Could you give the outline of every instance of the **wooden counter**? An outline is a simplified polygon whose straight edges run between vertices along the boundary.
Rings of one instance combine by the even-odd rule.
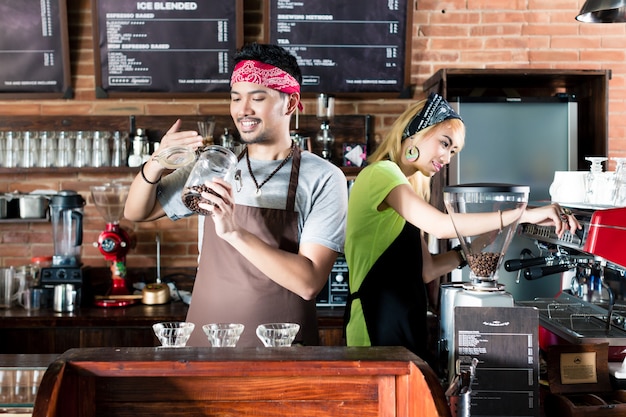
[[[138,304],[125,307],[112,307],[108,308],[94,307],[82,307],[71,313],[56,313],[50,309],[27,310],[17,307],[0,311],[0,354],[60,354],[72,348],[105,347],[151,347],[160,345],[151,328],[154,323],[166,321],[180,321],[185,319],[188,306],[179,301],[160,305],[148,305]],[[318,314],[320,333],[320,345],[343,345],[343,309],[320,309]]]
[[[396,347],[357,348],[339,347],[311,347],[295,346],[288,348],[123,348],[73,349],[60,356],[47,370],[40,385],[34,408],[33,417],[157,416],[224,416],[243,415],[266,416],[360,416],[410,417],[451,416],[444,393],[435,375],[425,362],[404,348]]]

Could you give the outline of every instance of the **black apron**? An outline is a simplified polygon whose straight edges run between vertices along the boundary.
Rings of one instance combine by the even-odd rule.
[[[423,262],[421,248],[421,234],[419,229],[406,221],[405,226],[399,235],[373,265],[358,290],[350,294],[345,312],[345,324],[349,321],[352,299],[360,299],[370,340],[372,346],[404,346],[425,360],[428,356],[427,293],[422,278]]]
[[[242,323],[245,327],[236,347],[255,347],[263,345],[256,335],[256,327],[262,323],[285,322],[294,322],[300,324],[301,328],[294,342],[315,346],[318,342],[317,320],[315,299],[308,301],[272,281],[229,244],[216,235],[214,223],[210,216],[206,216],[202,249],[197,276],[194,284],[192,300],[186,320],[195,323],[196,327],[187,345],[192,346],[211,346],[201,326],[210,323]],[[286,209],[273,209],[236,205],[235,216],[238,224],[270,245],[292,253],[298,253],[298,214],[295,210],[295,203],[300,163],[300,150],[295,146],[293,157]]]

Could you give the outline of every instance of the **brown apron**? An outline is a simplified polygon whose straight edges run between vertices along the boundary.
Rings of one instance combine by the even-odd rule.
[[[246,326],[236,347],[250,347],[263,346],[256,334],[256,327],[262,323],[285,322],[295,322],[300,324],[301,328],[294,342],[309,345],[318,345],[318,335],[315,300],[307,301],[271,280],[230,245],[216,235],[214,223],[209,215],[205,221],[203,244],[197,276],[194,284],[192,300],[187,316],[187,321],[193,322],[196,326],[187,346],[211,346],[201,326],[210,323],[241,323]],[[293,253],[298,253],[298,214],[295,210],[295,203],[300,163],[300,150],[295,146],[286,209],[273,209],[236,205],[235,218],[240,226],[272,246]]]

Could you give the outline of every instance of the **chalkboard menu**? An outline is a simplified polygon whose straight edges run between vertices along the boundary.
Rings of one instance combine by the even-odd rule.
[[[157,95],[170,96],[180,96],[229,92],[231,57],[243,40],[242,0],[214,1],[185,1],[163,2],[116,0],[93,0],[94,33],[97,97]]]
[[[65,0],[0,0],[0,55],[2,62],[0,66],[0,98],[71,98],[72,94],[70,73],[67,22],[67,10]]]
[[[397,96],[408,87],[410,76],[410,39],[413,1],[401,0],[321,1],[317,0],[268,0],[266,14],[269,42],[283,46],[296,56],[303,72],[302,93],[308,93],[393,93]]]

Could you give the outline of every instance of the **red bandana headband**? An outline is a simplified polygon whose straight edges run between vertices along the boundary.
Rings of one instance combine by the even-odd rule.
[[[238,82],[248,82],[261,85],[287,94],[300,93],[300,85],[295,78],[278,67],[253,60],[244,60],[236,64],[231,77],[231,86]],[[298,106],[299,111],[303,109],[302,105],[299,101]]]

